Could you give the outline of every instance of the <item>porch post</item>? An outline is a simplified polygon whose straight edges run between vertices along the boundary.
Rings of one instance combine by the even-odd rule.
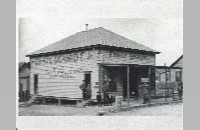
[[[172,81],[171,76],[171,68],[169,68],[169,82],[171,82]],[[168,89],[168,94],[170,98],[170,94],[174,93],[173,92],[171,87],[169,88]],[[170,85],[170,84],[169,83],[169,85]]]
[[[149,90],[149,96],[148,103],[150,106],[151,100],[151,67],[149,67],[148,73],[149,83],[148,92]]]
[[[101,94],[101,65],[99,65],[99,91]]]
[[[128,108],[130,105],[130,86],[129,82],[130,76],[130,67],[131,66],[127,65],[127,97],[128,101],[127,99],[128,104]]]
[[[171,68],[169,68],[169,81],[173,81],[171,79]]]
[[[182,89],[183,91],[183,71],[181,67],[180,72],[180,80]],[[183,97],[183,93],[182,91],[182,95]]]
[[[167,69],[165,67],[165,102],[167,102]]]
[[[180,81],[182,84],[183,86],[183,78],[182,80],[183,77],[182,76],[183,72],[181,67],[180,72]]]
[[[102,93],[103,83],[103,74],[102,65],[99,64],[99,90],[101,97],[102,95],[103,91]]]

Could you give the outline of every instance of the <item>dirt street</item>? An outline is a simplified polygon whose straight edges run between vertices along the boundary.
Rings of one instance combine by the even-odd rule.
[[[82,108],[78,108],[74,106],[67,106],[61,105],[63,106],[51,105],[33,105],[29,107],[19,107],[19,116],[97,116],[97,113],[100,111],[108,110],[113,108],[113,106],[106,106],[102,107],[94,106],[90,106]],[[181,102],[180,104],[170,105],[166,105],[151,107],[140,108],[129,110],[125,112],[109,113],[105,115],[107,116],[150,116],[172,116],[170,115],[177,116],[182,116],[183,110],[183,106]]]

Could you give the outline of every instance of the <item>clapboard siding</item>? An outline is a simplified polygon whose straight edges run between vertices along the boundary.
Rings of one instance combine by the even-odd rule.
[[[56,90],[52,91],[54,90],[50,91],[41,91],[40,94],[46,96],[56,96],[54,95],[58,96],[55,94],[59,94],[57,93],[61,94],[61,93],[66,95],[66,97],[74,96],[72,97],[75,98],[80,98],[82,97],[78,95],[81,95],[82,92],[77,89],[77,90],[70,91],[66,89],[59,89],[61,90]],[[68,95],[70,96],[67,96]]]
[[[33,75],[38,73],[38,95],[59,97],[59,96],[71,98],[82,98],[82,92],[79,87],[82,82],[84,78],[84,71],[91,71],[91,83],[92,99],[95,99],[97,94],[96,92],[99,90],[97,83],[99,82],[99,67],[98,63],[122,64],[128,64],[151,65],[155,65],[155,55],[140,54],[136,54],[132,52],[126,52],[114,50],[90,49],[92,50],[85,50],[68,53],[62,54],[57,54],[46,56],[42,56],[34,57],[30,58],[31,68],[30,78],[31,92],[33,95],[34,86],[34,82]],[[118,92],[123,93],[123,85],[122,76],[119,71],[116,77],[117,80],[116,85]]]
[[[19,71],[19,77],[28,77],[30,73],[30,69],[29,68],[25,68],[25,67]]]
[[[179,67],[183,68],[183,57],[173,66],[175,67]]]
[[[99,79],[98,76],[98,59],[97,54],[98,56],[98,50],[89,50],[85,51],[75,52],[63,54],[58,54],[51,56],[44,56],[33,58],[30,59],[31,63],[31,75],[30,73],[31,81],[30,79],[31,87],[31,92],[33,95],[34,85],[33,76],[34,74],[38,74],[39,79],[38,80],[38,93],[39,95],[48,96],[55,96],[57,97],[62,96],[72,98],[82,98],[82,92],[79,87],[82,82],[84,78],[84,71],[91,71],[91,77],[92,95],[92,99],[96,98],[96,96],[98,89],[93,87]]]
[[[117,64],[131,64],[148,65],[155,65],[155,55],[139,54],[138,54],[131,52],[116,51],[102,50],[101,51],[101,52],[103,56],[103,61],[104,63]]]

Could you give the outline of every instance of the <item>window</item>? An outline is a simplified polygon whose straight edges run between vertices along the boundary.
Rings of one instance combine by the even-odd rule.
[[[167,72],[166,75],[166,81],[170,81],[170,76]]]
[[[156,80],[157,82],[161,82],[161,74],[157,73],[159,74],[156,74]]]
[[[176,71],[176,82],[181,82],[181,72],[180,71]]]
[[[23,85],[24,84],[20,83],[19,88],[19,92],[22,92],[23,90]]]
[[[34,94],[38,94],[38,74],[34,74]]]

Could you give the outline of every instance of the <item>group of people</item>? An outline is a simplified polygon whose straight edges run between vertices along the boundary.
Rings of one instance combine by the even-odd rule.
[[[104,93],[104,98],[102,98],[101,94],[98,90],[97,94],[98,93],[96,97],[97,99],[97,104],[98,106],[107,105],[112,105],[113,99],[113,98],[109,92]]]
[[[107,105],[111,105],[112,101],[112,97],[109,92],[104,92],[103,95],[103,99],[100,92],[98,90],[97,94],[98,92],[96,99],[97,97],[97,104],[100,106],[104,105],[102,104]],[[91,88],[90,84],[88,84],[84,81],[86,80],[83,80],[81,85],[79,87],[82,91],[82,95],[83,99],[90,99],[91,97]]]
[[[105,91],[103,94],[103,98],[104,96],[103,100],[102,97],[99,91],[96,93],[98,93],[96,99],[97,97],[97,101],[98,105],[102,105],[103,103],[108,105],[110,104],[111,106],[112,101],[112,97],[109,92]],[[90,84],[86,84],[85,81],[86,80],[83,80],[81,85],[80,86],[81,91],[82,89],[83,99],[90,99],[91,97],[91,88]],[[146,83],[144,83],[144,84],[140,86],[140,88],[142,91],[143,103],[146,104],[149,100],[148,84]],[[179,100],[182,100],[183,92],[183,87],[182,83],[178,85],[178,90],[177,88],[178,92]]]

